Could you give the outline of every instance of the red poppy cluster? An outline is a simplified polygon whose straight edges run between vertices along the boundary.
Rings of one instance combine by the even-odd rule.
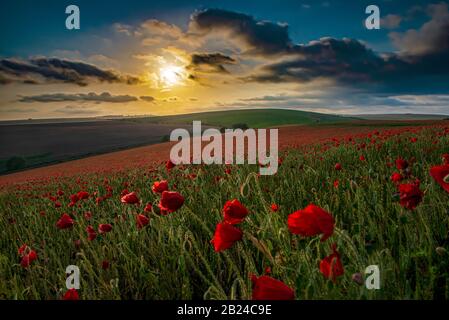
[[[21,258],[21,259],[20,263],[23,268],[28,268],[33,261],[37,260],[37,253],[25,244],[24,244],[18,249],[18,253]]]
[[[242,205],[237,199],[235,199],[226,202],[224,206],[222,211],[224,216],[223,222],[217,224],[214,235],[211,241],[213,245],[216,252],[219,252],[228,249],[234,245],[234,243],[242,239],[244,233],[237,227],[235,225],[243,222],[245,218],[248,214],[247,208]]]

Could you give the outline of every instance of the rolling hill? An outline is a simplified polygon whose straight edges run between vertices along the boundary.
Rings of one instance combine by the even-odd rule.
[[[218,111],[178,115],[146,117],[127,119],[125,121],[176,124],[188,124],[195,120],[201,120],[202,124],[206,125],[230,128],[235,124],[245,123],[250,128],[257,128],[298,124],[307,124],[334,123],[355,120],[356,118],[302,111],[295,110],[275,109],[247,109],[241,110]]]

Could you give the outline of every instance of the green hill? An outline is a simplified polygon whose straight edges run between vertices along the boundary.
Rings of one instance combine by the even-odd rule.
[[[251,128],[258,128],[287,125],[300,124],[308,124],[331,123],[353,120],[356,118],[345,117],[334,115],[293,110],[277,109],[252,109],[250,110],[239,110],[219,111],[166,116],[157,116],[141,118],[126,119],[126,121],[161,123],[174,124],[182,124],[191,123],[195,120],[200,120],[205,125],[224,127],[231,127],[235,124],[245,124]]]

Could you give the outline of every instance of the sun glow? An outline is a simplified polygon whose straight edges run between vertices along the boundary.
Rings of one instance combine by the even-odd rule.
[[[161,67],[159,71],[159,79],[163,87],[169,88],[174,86],[181,85],[183,84],[185,76],[185,72],[183,67],[171,65],[167,65],[162,67]]]

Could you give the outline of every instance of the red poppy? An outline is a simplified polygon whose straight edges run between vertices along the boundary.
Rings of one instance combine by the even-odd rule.
[[[338,179],[334,181],[333,184],[334,188],[338,189],[339,185],[339,180]]]
[[[364,161],[367,159],[363,156],[365,155],[360,155],[359,159],[360,161]]]
[[[163,181],[158,181],[154,182],[153,186],[152,187],[152,191],[156,193],[161,193],[168,190],[168,182],[165,180],[161,180]]]
[[[258,277],[254,275],[251,275],[252,287],[252,300],[295,300],[295,294],[293,290],[281,281],[265,275]]]
[[[138,214],[136,217],[137,228],[140,229],[147,225],[149,222],[149,218],[146,216],[142,214]]]
[[[279,206],[275,203],[271,204],[271,208],[270,206],[272,212],[277,212],[279,210]]]
[[[89,225],[86,229],[86,230],[88,234],[88,240],[93,241],[97,236],[97,234],[95,230],[92,226]]]
[[[390,180],[396,183],[400,182],[403,178],[403,176],[399,173],[395,172],[391,175],[390,179],[392,179]]]
[[[405,170],[408,166],[408,162],[405,160],[401,158],[399,158],[395,160],[396,168],[399,170]]]
[[[449,164],[439,166],[435,166],[430,169],[430,174],[433,179],[447,192],[449,193]]]
[[[56,224],[57,228],[61,229],[65,229],[70,228],[74,225],[74,221],[68,214],[64,213],[57,222]]]
[[[139,203],[139,200],[135,192],[130,192],[132,193],[128,193],[122,196],[121,201],[123,203],[130,204],[134,204]]]
[[[63,300],[79,300],[79,296],[77,290],[73,288],[68,290],[67,290],[63,297]]]
[[[331,281],[335,282],[337,277],[342,275],[344,274],[344,270],[340,257],[340,255],[336,249],[336,245],[334,243],[332,246],[332,252],[333,253],[321,260],[319,268],[320,268],[320,272],[327,278],[333,280]]]
[[[398,186],[400,199],[400,205],[406,208],[407,209],[411,210],[415,209],[418,204],[422,201],[423,193],[419,188],[419,182],[415,182],[413,183],[401,184]]]
[[[166,168],[169,172],[174,166],[175,168],[175,164],[170,160],[169,159],[166,163]]]
[[[145,212],[151,212],[152,210],[152,205],[153,204],[149,203],[145,206],[144,211]]]
[[[242,222],[248,214],[248,210],[236,199],[232,199],[234,200],[228,201],[226,202],[223,208],[224,220],[226,222],[230,224],[238,224]]]
[[[23,268],[28,268],[33,261],[37,259],[37,253],[25,244],[18,249],[19,256],[20,255],[22,258],[20,263]]]
[[[234,243],[242,239],[244,233],[240,229],[230,224],[222,222],[222,223],[217,224],[213,239],[212,238],[211,242],[214,246],[215,251],[218,252],[228,249],[234,245]]]
[[[77,195],[79,199],[80,200],[87,199],[89,197],[89,193],[85,191],[81,191],[77,193]]]
[[[100,224],[98,229],[101,235],[102,234],[103,234],[111,231],[112,229],[112,225],[110,224]]]
[[[315,235],[323,234],[321,241],[324,241],[332,235],[334,228],[334,220],[330,213],[317,206],[313,204],[309,204],[305,209],[296,211],[288,216],[288,221],[287,221],[290,232],[306,237],[317,236]]]
[[[102,269],[105,270],[109,269],[110,265],[109,261],[107,260],[103,260],[102,263]]]
[[[79,199],[78,194],[74,194],[70,196],[70,199],[71,203],[75,204],[75,203],[79,201]]]
[[[336,168],[334,169],[338,171],[342,170],[342,165],[340,163],[336,163],[334,168]]]
[[[177,210],[182,206],[184,202],[184,198],[182,195],[177,192],[164,191],[162,194],[159,204],[159,208],[162,210],[165,210],[169,212],[173,212]]]

